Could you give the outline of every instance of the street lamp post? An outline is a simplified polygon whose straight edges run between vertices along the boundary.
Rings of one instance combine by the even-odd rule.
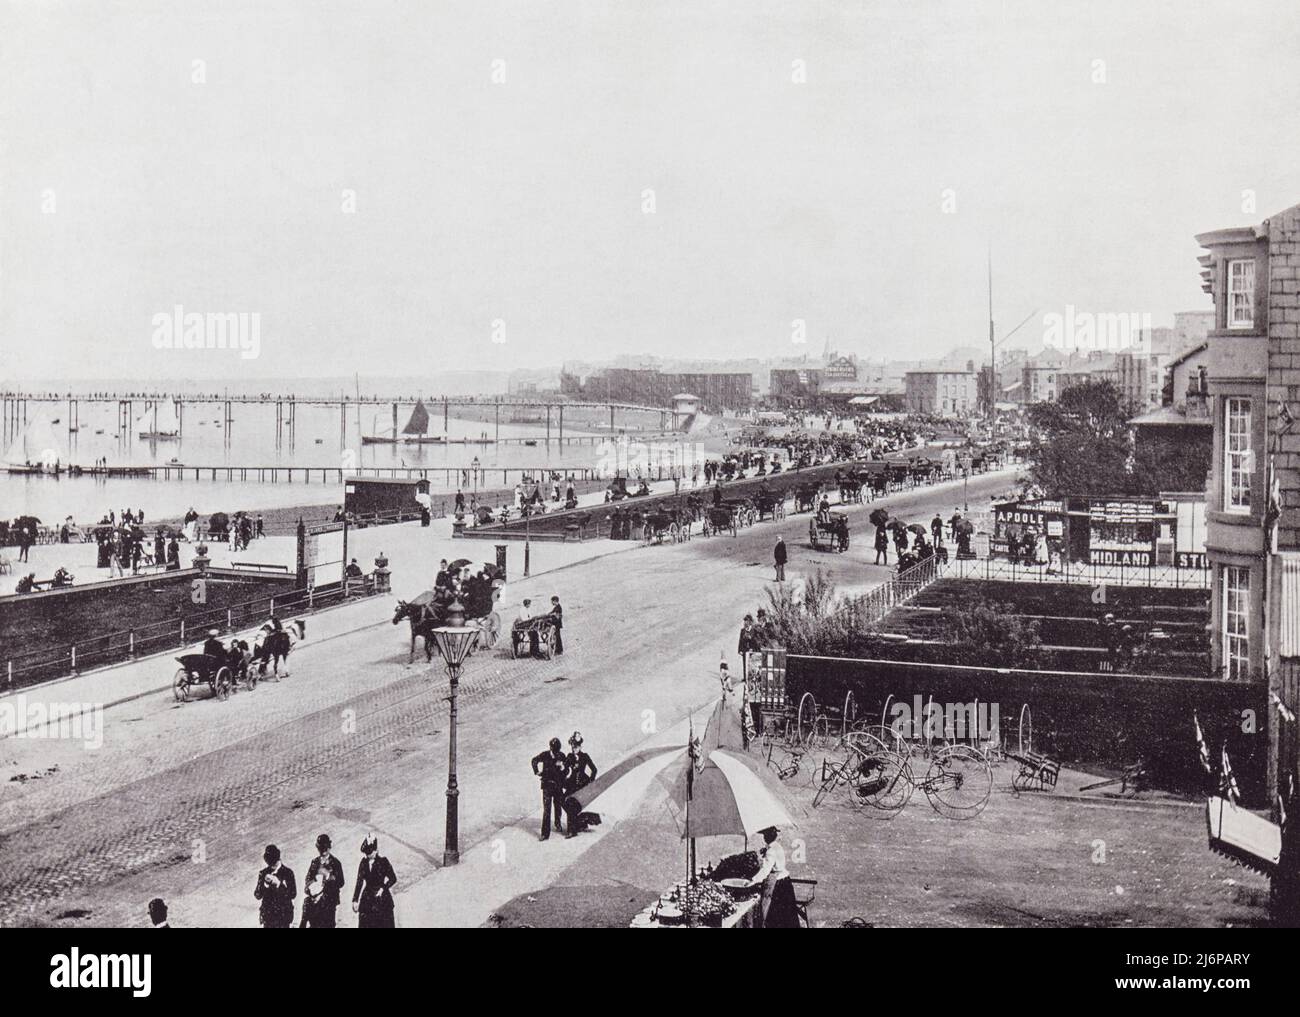
[[[433,634],[446,665],[449,681],[449,769],[446,793],[446,817],[443,865],[447,866],[459,863],[458,826],[457,740],[457,697],[460,669],[473,646],[479,630],[464,625],[464,609],[458,600],[448,607],[447,625],[435,628]]]

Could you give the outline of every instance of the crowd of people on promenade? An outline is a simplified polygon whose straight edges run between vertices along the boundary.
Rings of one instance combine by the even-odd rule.
[[[23,516],[0,525],[0,546],[12,544],[18,547],[18,563],[29,562],[30,548],[43,539],[66,545],[94,542],[97,546],[95,568],[108,571],[108,578],[116,578],[151,570],[176,571],[181,569],[180,542],[200,543],[205,539],[226,543],[231,551],[246,550],[253,540],[266,536],[264,516],[238,511],[233,516],[216,512],[210,519],[206,533],[201,532],[199,513],[191,507],[185,515],[183,525],[178,528],[168,524],[156,525],[151,535],[145,524],[144,509],[125,508],[108,510],[92,527],[79,526],[73,516],[67,516],[56,530],[46,530],[35,516]],[[15,593],[24,594],[71,586],[76,578],[63,563],[48,580],[38,580],[34,571],[21,577],[15,587]]]

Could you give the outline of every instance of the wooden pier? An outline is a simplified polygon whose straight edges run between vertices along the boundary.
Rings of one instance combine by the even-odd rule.
[[[548,477],[552,471],[579,481],[596,479],[599,471],[595,468],[553,465],[526,467],[481,467],[476,471],[469,467],[364,467],[264,465],[260,466],[161,464],[157,465],[87,468],[68,467],[61,471],[62,476],[80,476],[148,478],[161,481],[212,481],[278,483],[340,483],[351,477],[427,479],[434,483],[441,477],[444,487],[450,490],[456,487],[486,489],[500,473],[502,487],[512,486],[511,474],[517,482],[527,476],[535,479]]]

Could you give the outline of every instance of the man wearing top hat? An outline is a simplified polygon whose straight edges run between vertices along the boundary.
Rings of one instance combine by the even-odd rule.
[[[282,864],[280,851],[276,845],[272,844],[265,849],[264,856],[265,867],[259,873],[254,895],[260,902],[259,920],[263,928],[291,928],[293,920],[296,883],[293,871]]]

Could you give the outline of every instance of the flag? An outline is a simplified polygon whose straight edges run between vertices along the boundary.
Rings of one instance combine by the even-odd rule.
[[[1282,498],[1279,479],[1275,464],[1274,457],[1270,454],[1268,458],[1267,469],[1268,478],[1267,483],[1267,499],[1264,517],[1264,531],[1269,553],[1277,553],[1277,525],[1281,514]]]
[[[1212,775],[1212,769],[1208,747],[1195,710],[1193,716],[1197,749],[1200,763],[1204,770],[1207,776]]]
[[[1222,761],[1221,765],[1220,788],[1234,804],[1240,804],[1240,790],[1232,770],[1225,742],[1222,747],[1221,756]]]

